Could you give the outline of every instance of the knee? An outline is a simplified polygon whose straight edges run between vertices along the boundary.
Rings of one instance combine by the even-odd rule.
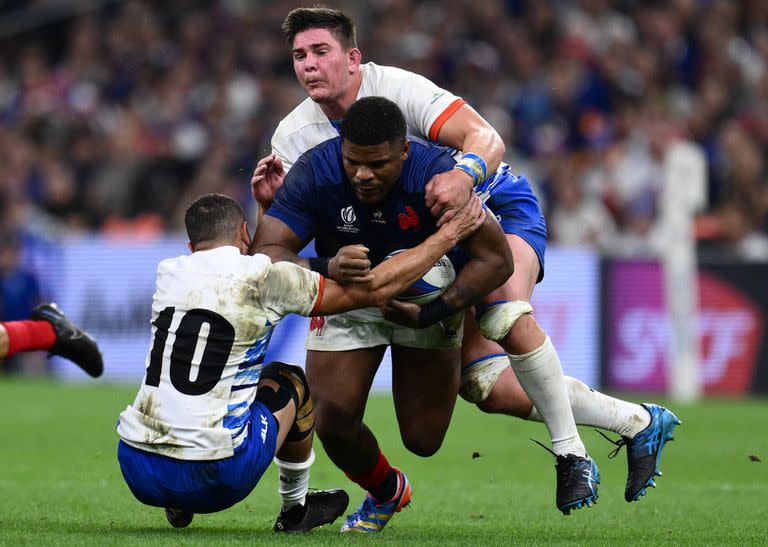
[[[422,430],[422,434],[418,435],[413,435],[403,432],[401,436],[403,444],[411,453],[424,458],[434,455],[439,449],[441,447],[444,436],[436,437],[425,436]]]
[[[354,413],[347,410],[332,401],[320,400],[315,400],[315,432],[323,442],[353,437],[357,435],[362,425],[362,418]]]
[[[483,410],[480,404],[485,401],[491,396],[495,386],[504,372],[511,367],[507,354],[493,354],[484,356],[469,363],[462,368],[459,395],[468,402],[475,403]]]
[[[520,318],[509,331],[507,335],[500,343],[510,355],[519,355],[528,353],[535,350],[543,345],[546,339],[546,334],[532,315],[528,314]]]
[[[478,311],[477,318],[478,325],[481,332],[486,339],[503,344],[508,338],[513,329],[518,323],[522,323],[521,319],[525,317],[531,318],[533,310],[529,302],[522,300],[517,300],[513,301],[504,301],[495,303]]]

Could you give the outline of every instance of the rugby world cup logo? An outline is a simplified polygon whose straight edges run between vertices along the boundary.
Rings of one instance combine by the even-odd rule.
[[[341,217],[345,224],[351,224],[355,222],[356,216],[354,210],[352,206],[348,206],[341,210]]]

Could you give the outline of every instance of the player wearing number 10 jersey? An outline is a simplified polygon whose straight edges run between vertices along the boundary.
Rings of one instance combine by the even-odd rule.
[[[244,256],[251,241],[241,206],[226,196],[214,194],[201,197],[188,208],[185,218],[192,254],[160,262],[152,309],[152,343],[147,359],[146,374],[134,403],[121,413],[117,428],[119,438],[118,457],[126,483],[141,503],[165,508],[168,519],[176,527],[188,526],[194,513],[210,513],[230,507],[249,494],[274,456],[279,469],[282,509],[274,528],[279,531],[305,530],[335,520],[346,508],[348,497],[342,490],[307,493],[314,426],[313,404],[302,368],[281,363],[262,365],[271,333],[281,318],[288,314],[323,315],[383,303],[418,279],[441,256],[480,225],[484,217],[479,200],[463,216],[418,246],[374,269],[371,282],[344,287],[315,273],[290,263],[272,263],[266,255]]]

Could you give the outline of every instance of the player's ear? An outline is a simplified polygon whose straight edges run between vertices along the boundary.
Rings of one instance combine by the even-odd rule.
[[[356,48],[353,48],[348,51],[348,61],[349,73],[352,74],[359,72],[362,56],[360,50]]]
[[[195,252],[193,244],[190,241],[189,243],[188,241],[187,246],[191,252]]]
[[[248,227],[247,221],[244,221],[241,227],[240,234],[240,249],[242,254],[247,254],[251,243],[251,237],[249,232]]]
[[[407,139],[405,139],[403,145],[401,153],[402,161],[406,160],[410,152],[410,141]]]

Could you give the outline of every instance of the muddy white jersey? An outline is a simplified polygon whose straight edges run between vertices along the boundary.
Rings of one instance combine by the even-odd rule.
[[[308,316],[322,297],[322,280],[319,274],[287,262],[272,263],[266,255],[243,256],[235,246],[225,246],[162,261],[158,266],[156,288],[152,303],[151,342],[146,361],[146,373],[135,401],[120,414],[117,431],[122,440],[137,448],[184,460],[214,460],[231,456],[248,434],[249,407],[253,402],[268,343],[274,328],[285,315],[292,313]]]
[[[406,120],[408,134],[427,140],[436,141],[440,129],[444,123],[465,101],[446,90],[439,87],[425,77],[396,67],[380,66],[370,62],[361,65],[362,81],[357,99],[370,96],[382,96],[395,102],[403,112]],[[338,121],[329,120],[318,105],[308,97],[280,122],[271,141],[272,149],[282,160],[284,169],[288,171],[302,154],[311,148],[327,140],[338,136]]]

